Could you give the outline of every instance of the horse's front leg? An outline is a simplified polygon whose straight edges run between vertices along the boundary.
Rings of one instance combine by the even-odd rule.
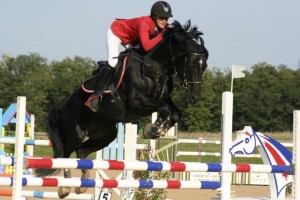
[[[61,197],[61,199],[67,197],[69,194],[71,190],[71,187],[60,187],[58,191],[58,195],[60,199]],[[63,169],[64,174],[64,178],[71,178],[71,173],[70,169]]]
[[[163,129],[165,129],[167,131],[172,127],[182,118],[182,114],[181,109],[180,111],[174,103],[171,97],[169,97],[167,101],[167,104],[169,108],[170,112],[169,118],[168,119],[164,124]]]
[[[170,109],[169,111],[168,105],[166,105],[159,109],[157,118],[154,124],[150,123],[147,124],[144,129],[144,138],[151,139],[155,139],[161,136],[163,136],[165,135],[167,130],[165,130],[164,125],[166,122],[170,113]]]
[[[150,123],[145,126],[144,133],[144,137],[148,139],[155,139],[161,136],[164,136],[170,128],[174,126],[182,117],[182,113],[175,105],[170,96],[166,101],[166,105],[164,106],[159,110],[157,119],[154,124]]]

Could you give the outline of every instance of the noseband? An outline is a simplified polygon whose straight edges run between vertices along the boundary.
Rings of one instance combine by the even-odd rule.
[[[201,81],[191,81],[187,80],[186,75],[185,68],[183,74],[183,79],[180,78],[177,72],[177,65],[176,67],[177,59],[178,61],[181,57],[185,57],[185,63],[187,59],[187,56],[193,55],[198,56],[203,56],[206,54],[202,54],[194,52],[189,52],[179,53],[178,55],[174,55],[171,45],[171,36],[169,39],[169,46],[172,58],[171,59],[171,64],[174,70],[174,74],[178,77],[178,81],[179,80],[181,84],[184,89],[187,89],[189,83],[190,84],[201,84]],[[200,61],[200,65],[202,65],[203,64],[201,58]]]
[[[189,81],[188,79],[187,81],[185,69],[183,75],[183,79],[179,76],[177,72],[177,68],[176,64],[179,59],[183,57],[185,57],[185,62],[187,58],[186,57],[191,55],[200,56],[205,56],[205,54],[202,54],[194,52],[189,52],[187,51],[183,53],[180,53],[176,55],[174,55],[171,44],[171,37],[169,37],[169,47],[171,55],[171,65],[173,69],[173,70],[172,74],[168,75],[166,75],[163,73],[152,69],[151,65],[148,64],[144,61],[146,60],[142,60],[130,54],[131,57],[143,63],[143,67],[148,69],[151,72],[160,76],[165,77],[164,85],[165,85],[167,81],[171,76],[176,75],[181,85],[184,89],[187,89],[188,84],[201,84],[201,82],[199,81]],[[157,47],[157,46],[151,50],[151,52],[155,51]],[[201,61],[200,65],[204,64]],[[150,54],[149,52],[148,55]]]

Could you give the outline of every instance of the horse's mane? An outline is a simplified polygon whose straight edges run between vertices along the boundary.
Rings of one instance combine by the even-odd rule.
[[[153,52],[162,45],[163,41],[166,41],[166,39],[171,37],[172,36],[178,43],[183,42],[186,40],[194,40],[198,43],[204,46],[204,40],[200,36],[204,34],[200,31],[199,31],[197,26],[191,26],[191,22],[192,21],[188,20],[185,25],[181,25],[179,21],[175,20],[174,20],[170,27],[163,33],[164,40],[159,43],[156,47],[150,50],[150,52],[146,52],[141,46],[139,49],[136,49],[138,53],[138,55],[143,56],[143,57],[146,56],[152,55]],[[206,58],[208,57],[208,53],[205,49],[206,53]],[[201,42],[198,42],[196,41],[200,41]]]
[[[172,23],[170,28],[168,28],[164,34],[164,36],[169,36],[173,34],[176,34],[177,39],[181,40],[179,41],[183,41],[186,39],[193,39],[198,40],[203,33],[200,31],[199,31],[197,26],[191,26],[191,22],[189,19],[183,27],[177,20],[173,20],[175,21]]]

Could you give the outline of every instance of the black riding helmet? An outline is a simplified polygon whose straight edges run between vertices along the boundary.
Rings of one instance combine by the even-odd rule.
[[[168,17],[173,17],[171,8],[169,4],[167,2],[163,1],[156,1],[158,2],[154,3],[151,9],[151,14],[155,14],[157,16],[161,17],[165,17],[170,18]]]

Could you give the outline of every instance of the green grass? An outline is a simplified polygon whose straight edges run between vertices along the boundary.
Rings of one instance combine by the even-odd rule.
[[[34,149],[34,157],[51,157],[53,156],[53,152],[51,147],[43,146],[35,146]],[[96,157],[96,153],[92,153],[89,157],[88,155],[88,159],[95,159]],[[76,158],[76,156],[75,152],[73,152],[70,157],[72,158]]]
[[[182,143],[177,145],[178,151],[192,151],[199,152],[197,151],[208,152],[221,152],[221,146],[217,144],[202,144],[200,147],[199,144],[184,144]],[[192,139],[196,139],[203,138],[209,140],[221,140],[221,133],[179,133],[177,138]],[[200,156],[178,156],[177,161],[188,162],[192,162],[215,163],[220,163],[220,157],[208,156],[198,157]],[[52,149],[48,147],[42,146],[35,146],[34,153],[34,157],[52,157]],[[270,136],[275,139],[281,141],[288,142],[292,142],[292,133],[288,132],[283,133],[267,133],[266,135]],[[260,158],[233,158],[232,161],[234,163],[243,163],[262,164],[262,159]],[[161,147],[175,140],[166,139],[159,142],[159,147]],[[139,139],[137,143],[149,143],[150,140]],[[173,154],[172,149],[168,149],[169,158],[172,158]],[[95,152],[88,157],[90,159],[95,159]],[[76,158],[76,154],[74,152],[71,156],[72,158]],[[167,160],[166,156],[161,160]],[[258,150],[254,153],[258,154]]]
[[[221,145],[215,144],[187,144],[181,143],[177,145],[177,151],[185,151],[200,152],[198,151],[205,152],[221,152]],[[193,162],[214,163],[220,163],[221,159],[220,157],[210,156],[177,156],[177,161],[188,162]],[[221,140],[221,134],[219,133],[179,133],[177,138],[192,139],[197,139],[202,138],[208,140]],[[281,133],[275,132],[277,133],[267,133],[265,134],[279,141],[286,142],[292,142],[292,133],[290,132],[279,132]],[[262,164],[262,159],[260,158],[249,158],[233,157],[232,159],[232,163],[243,163]],[[170,156],[168,157],[172,157],[172,152],[170,149],[168,152]],[[257,150],[253,153],[258,154],[259,154],[258,150]],[[169,143],[165,140],[165,144]],[[289,150],[292,151],[291,147]],[[233,136],[234,138],[234,133]],[[164,142],[159,142],[162,143]]]

